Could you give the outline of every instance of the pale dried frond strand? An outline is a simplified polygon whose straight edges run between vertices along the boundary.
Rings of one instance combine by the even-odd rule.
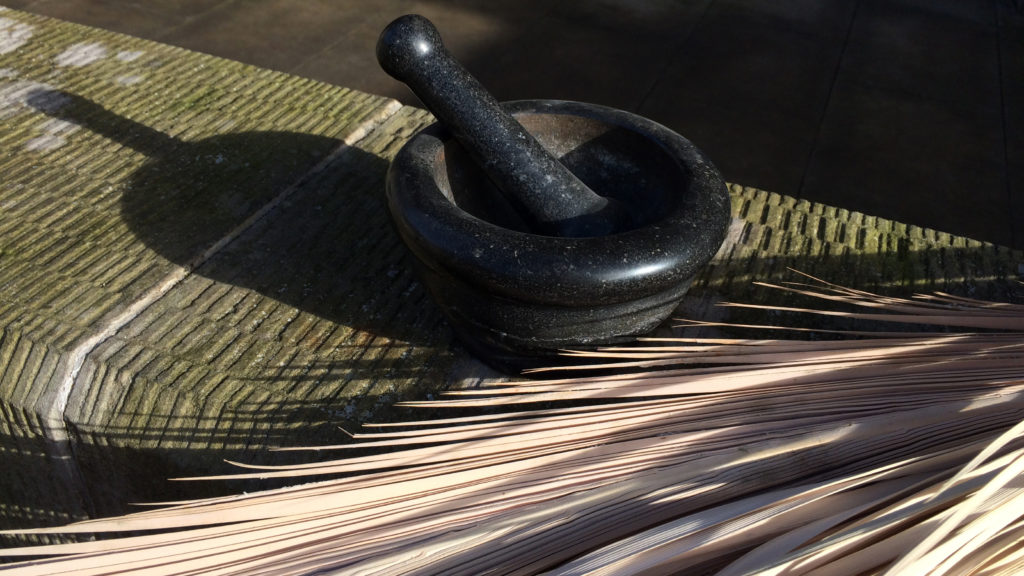
[[[941,294],[905,298],[883,297],[806,278],[806,283],[771,287],[801,299],[819,299],[826,307],[768,307],[775,311],[901,323],[894,334],[882,334],[875,324],[844,339],[657,338],[626,346],[572,353],[593,363],[566,377],[496,383],[477,389],[456,390],[439,400],[407,402],[406,406],[470,411],[448,418],[372,426],[351,436],[363,452],[350,453],[351,443],[335,446],[336,459],[287,467],[239,464],[239,473],[214,478],[349,476],[229,497],[204,499],[58,527],[18,531],[22,534],[132,534],[86,541],[6,549],[0,555],[45,557],[0,567],[11,575],[358,574],[718,574],[722,576],[908,574],[1010,576],[1024,566],[1024,307]],[[915,334],[902,324],[937,327]],[[952,325],[972,332],[944,333]]]

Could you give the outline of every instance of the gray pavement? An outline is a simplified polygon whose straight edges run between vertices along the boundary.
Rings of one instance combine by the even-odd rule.
[[[3,5],[121,32],[417,103],[415,97],[379,70],[372,51],[379,31],[395,16],[413,11],[435,20],[452,52],[501,99],[552,98],[590,101],[635,111],[668,125],[703,148],[730,181],[1024,249],[1024,10],[1013,0],[600,0],[569,2],[533,0],[382,0],[378,1],[284,0],[0,0]]]

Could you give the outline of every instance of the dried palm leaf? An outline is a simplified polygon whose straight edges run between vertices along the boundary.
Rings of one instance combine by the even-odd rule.
[[[505,383],[451,393],[451,398],[405,405],[434,408],[488,407],[493,413],[371,427],[375,431],[353,435],[370,454],[282,468],[239,464],[243,471],[223,478],[349,476],[256,493],[179,503],[123,516],[19,533],[137,534],[94,541],[7,549],[0,555],[53,557],[3,566],[12,574],[436,574],[527,573],[576,574],[1014,574],[1024,568],[1024,308],[941,294],[899,300],[813,281],[773,287],[829,302],[829,310],[791,307],[774,310],[979,330],[970,333],[861,331],[843,340],[691,338],[648,340],[637,345],[574,353],[595,362],[573,377]],[[348,450],[353,444],[315,448]]]

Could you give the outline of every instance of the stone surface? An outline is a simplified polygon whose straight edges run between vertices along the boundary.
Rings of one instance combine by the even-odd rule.
[[[845,205],[871,213],[885,208],[901,219],[918,224],[934,222],[946,229],[982,236],[1007,245],[1013,241],[1010,229],[1005,227],[990,228],[987,223],[1004,221],[1010,209],[1004,171],[1005,159],[1001,154],[1003,134],[982,130],[938,102],[922,102],[914,96],[870,86],[840,83],[828,111],[804,186],[810,196],[826,195],[850,199]],[[927,183],[930,193],[928,198],[894,209],[888,199]]]
[[[307,0],[302,2],[204,2],[202,18],[188,18],[179,25],[162,29],[154,38],[167,43],[186,46],[192,49],[233,59],[258,62],[260,66],[278,70],[293,70],[324,48],[342,40],[374,10],[339,10],[339,4],[328,0]],[[272,20],[276,25],[260,31],[260,22]],[[373,50],[371,44],[365,49]]]
[[[680,47],[689,37],[709,3],[705,2],[613,2],[549,3],[549,11],[538,10],[536,21],[527,26],[505,25],[475,49],[465,49],[458,53],[472,72],[501,100],[548,98],[589,102],[635,112],[648,95],[661,81],[666,67],[670,65]],[[461,28],[456,24],[452,28],[454,40],[459,40]],[[502,46],[516,46],[513,51]]]
[[[758,22],[765,27],[799,33],[804,35],[835,39],[843,37],[846,33],[852,16],[860,0],[790,0],[786,2],[779,2],[772,0],[717,0],[710,5],[708,15],[720,24],[735,20],[743,23]]]
[[[1001,84],[1016,84],[1010,71],[1002,69],[991,7],[966,2],[961,9],[944,9],[945,3],[901,2],[863,2],[856,14],[829,104],[822,119],[817,145],[808,165],[801,196],[942,229],[1007,245],[1014,242],[1012,227],[1000,225],[1011,214],[1007,189],[1008,167],[1005,156],[1011,127],[1004,120]],[[894,197],[907,198],[906,202],[893,202]]]
[[[1024,78],[1024,8],[1014,8],[1012,3],[999,3],[999,42],[1001,70],[1003,80],[1001,84],[1003,109],[1005,117],[1004,132],[1006,138],[1007,190],[1010,206],[1011,227],[1015,246],[1024,246],[1024,108],[1015,104],[1024,101],[1024,83],[1005,80],[1009,78]]]
[[[658,83],[639,108],[639,113],[663,123],[689,138],[704,150],[729,180],[756,183],[762,188],[795,192],[800,190],[807,159],[811,156],[820,118],[827,105],[835,71],[840,61],[843,37],[842,33],[829,35],[810,34],[794,26],[754,17],[748,11],[715,3],[687,43],[680,48]]]
[[[273,445],[338,443],[346,438],[336,427],[409,416],[389,406],[394,399],[429,396],[461,382],[496,375],[452,343],[451,332],[411,271],[412,258],[387,223],[383,194],[385,167],[402,143],[433,119],[424,112],[350,90],[120,35],[9,10],[0,13],[6,34],[0,49],[0,294],[0,525],[22,527],[126,510],[128,501],[186,498],[269,485],[166,482],[167,477],[225,472],[224,458],[266,463],[334,456],[265,451]],[[717,258],[697,276],[679,313],[695,318],[772,321],[762,316],[716,308],[718,299],[766,301],[774,297],[750,285],[752,280],[795,279],[788,266],[837,282],[894,294],[938,289],[985,298],[1022,300],[1017,279],[1024,255],[998,246],[733,184],[731,228]]]
[[[380,70],[371,53],[381,29],[399,14],[422,13],[444,30],[449,49],[500,100],[547,98],[592,102],[641,113],[688,137],[713,158],[726,179],[824,203],[844,206],[917,223],[1001,243],[1014,236],[1015,247],[1024,248],[1021,186],[981,190],[985,198],[1007,192],[1016,211],[1003,211],[995,221],[986,212],[958,211],[955,217],[927,210],[937,184],[927,180],[893,190],[892,179],[904,181],[920,169],[921,156],[915,148],[880,143],[886,170],[860,169],[867,162],[860,144],[827,138],[841,118],[824,112],[829,101],[839,104],[841,88],[872,83],[878,125],[943,125],[953,105],[966,112],[955,120],[970,132],[1005,139],[993,156],[987,140],[959,139],[958,130],[927,135],[931,149],[945,151],[932,161],[959,183],[981,172],[983,186],[1002,178],[1019,180],[1024,156],[1012,140],[1022,132],[1012,121],[1024,108],[1024,100],[1009,93],[1020,83],[1011,45],[1023,35],[1013,23],[1021,11],[1014,0],[688,0],[603,0],[553,3],[541,0],[382,0],[372,4],[279,0],[147,0],[15,0],[15,6],[175,44],[374,93],[396,97],[406,104],[419,105],[413,93]],[[1002,89],[1003,122],[991,128],[991,96]],[[960,151],[968,157],[986,156],[1005,165],[985,166],[957,159]],[[880,191],[861,204],[862,190]],[[982,77],[997,69],[998,85]],[[1000,37],[1001,49],[991,50]]]

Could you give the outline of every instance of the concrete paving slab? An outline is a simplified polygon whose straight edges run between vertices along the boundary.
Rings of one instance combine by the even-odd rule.
[[[840,75],[844,79],[887,91],[900,92],[941,104],[976,125],[982,130],[998,134],[1002,120],[998,36],[994,23],[980,24],[966,15],[959,17],[935,11],[935,6],[919,6],[898,2],[866,2],[859,8],[844,55]],[[959,3],[976,6],[980,3]]]
[[[662,1],[634,2],[607,1],[590,3],[558,3],[518,43],[521,49],[504,51],[496,61],[496,66],[484,72],[500,99],[549,98],[580,100],[636,111],[704,16],[711,2],[703,1],[682,4]]]
[[[669,108],[674,100],[680,108],[689,103],[713,104],[736,110],[754,107],[766,114],[782,113],[792,117],[817,122],[824,110],[842,49],[842,38],[813,36],[794,31],[766,29],[757,19],[740,20],[709,15],[686,44],[673,55],[673,63],[640,111]]]
[[[859,5],[843,56],[843,60],[800,195],[813,200],[832,203],[901,220],[921,223],[999,243],[1014,242],[1006,190],[1006,161],[1001,158],[1003,118],[998,39],[991,6],[972,3],[868,2]]]
[[[1007,193],[1009,197],[1011,224],[1015,246],[1024,246],[1024,107],[1018,104],[1024,101],[1024,82],[1018,81],[1024,77],[1024,5],[1008,1],[998,3],[999,13],[999,51],[1001,72],[1002,106],[1004,117],[1003,133],[1006,139],[1006,156],[1008,183]]]
[[[861,24],[855,45],[843,56],[847,67],[875,86],[941,101],[987,132],[1000,118],[1000,108],[1010,113],[1021,106],[1012,100],[993,106],[993,83],[978,79],[998,67],[996,11],[1020,12],[1015,0],[795,0],[784,2],[761,0],[703,0],[694,2],[605,0],[581,2],[450,0],[386,0],[369,5],[311,2],[298,5],[280,0],[243,1],[155,0],[143,4],[119,0],[17,0],[39,13],[58,11],[66,18],[158,39],[182,30],[179,44],[345,86],[394,97],[417,106],[418,100],[403,86],[380,72],[372,53],[379,31],[397,14],[419,12],[438,22],[451,49],[502,99],[556,95],[634,108],[631,100],[656,67],[647,57],[655,45],[672,59],[654,81],[655,93],[644,105],[656,119],[687,136],[704,136],[687,132],[700,111],[711,110],[718,132],[751,136],[757,145],[715,146],[715,160],[725,168],[749,165],[748,150],[777,147],[750,172],[730,172],[736,180],[791,194],[799,194],[801,181],[788,173],[806,171],[807,147],[815,147],[817,131],[789,130],[778,109],[823,120],[822,108],[808,104],[800,78],[817,75],[824,52],[807,39],[843,44],[855,11]],[[920,187],[889,198],[891,213],[905,213],[928,197],[929,191]],[[672,72],[679,59],[705,59],[710,82],[698,83],[688,74]],[[724,48],[675,50],[693,34],[712,42],[722,35]],[[757,133],[748,122],[750,107],[775,117],[759,124],[778,127],[775,133]],[[775,77],[755,60],[771,61],[774,55],[779,67]],[[1020,163],[1007,148],[1001,154],[1012,163]],[[775,175],[773,165],[789,164]],[[939,121],[916,114],[924,122]],[[674,124],[677,114],[686,124]],[[676,112],[685,105],[694,110]]]
[[[635,110],[658,79],[672,53],[664,48],[673,40],[662,29],[654,34],[625,27],[613,34],[600,24],[587,24],[570,15],[551,14],[545,17],[514,43],[519,48],[500,52],[491,62],[475,57],[469,64],[477,68],[473,73],[501,100],[541,98],[586,101],[628,110]],[[602,62],[601,66],[580,66],[591,59]]]
[[[1002,134],[983,130],[941,104],[905,94],[866,87],[843,77],[838,83],[822,126],[817,146],[811,159],[801,193],[802,197],[913,223],[928,223],[951,232],[1007,245],[1012,241],[1002,147]],[[914,194],[911,190],[928,190],[928,195]],[[908,199],[899,203],[891,199],[904,196]]]
[[[755,17],[739,17],[723,8],[710,12],[689,40],[673,56],[673,62],[640,108],[640,113],[672,127],[704,149],[729,180],[743,182],[758,182],[767,188],[779,190],[798,190],[820,119],[825,108],[842,49],[842,37],[826,37],[807,34],[789,27],[767,28]]]
[[[422,105],[409,89],[383,72],[375,58],[375,45],[382,29],[398,15],[406,13],[419,13],[432,20],[441,30],[447,49],[476,75],[494,69],[495,57],[494,51],[517,41],[548,10],[542,4],[513,2],[491,3],[477,1],[454,4],[433,1],[390,0],[375,4],[373,9],[362,12],[363,20],[339,32],[335,40],[318,52],[308,53],[302,63],[290,71],[300,75],[320,79],[395,98],[407,104]]]
[[[127,3],[114,0],[90,0],[86,2],[69,2],[61,0],[32,0],[25,2],[12,3],[5,0],[4,4],[12,8],[29,10],[34,13],[75,21],[85,21],[91,25],[114,31],[150,38],[158,38],[177,27],[192,21],[213,8],[231,2],[230,0],[164,0],[159,2]]]
[[[927,12],[937,16],[945,17],[960,21],[969,21],[984,26],[993,26],[996,22],[996,8],[999,3],[1011,3],[1015,0],[998,0],[994,2],[950,0],[863,0],[866,5],[876,4],[874,5],[888,4],[894,7]]]
[[[313,0],[296,3],[278,0],[237,4],[229,2],[208,10],[201,19],[196,19],[173,28],[160,35],[159,40],[207,53],[221,55],[232,59],[252,61],[263,67],[279,70],[293,70],[313,54],[317,54],[346,35],[348,30],[362,23],[367,17],[366,12],[355,10],[337,10],[337,3],[326,0]],[[260,22],[276,22],[273,28],[256,32]]]
[[[634,109],[666,63],[671,47],[684,39],[703,13],[706,2],[694,2],[683,5],[664,1],[629,2],[613,1],[579,3],[517,2],[452,2],[394,0],[377,5],[361,24],[345,30],[336,43],[308,59],[292,71],[301,75],[324,79],[371,92],[391,96],[409,104],[420,105],[419,101],[402,85],[383,74],[372,55],[379,32],[397,15],[410,12],[422,14],[433,21],[441,31],[447,47],[498,99],[547,98],[577,99]]]
[[[769,0],[717,0],[710,5],[709,15],[717,19],[729,19],[754,20],[763,26],[780,29],[786,29],[811,35],[836,39],[845,37],[857,4],[857,0],[788,0],[784,2]]]
[[[684,94],[674,99],[660,98],[649,100],[642,110],[642,114],[664,124],[673,126],[702,150],[729,181],[752,181],[763,182],[772,189],[787,190],[798,190],[804,174],[804,164],[811,155],[817,123],[754,107],[738,108],[693,101]],[[727,129],[723,128],[727,122],[732,125]]]

